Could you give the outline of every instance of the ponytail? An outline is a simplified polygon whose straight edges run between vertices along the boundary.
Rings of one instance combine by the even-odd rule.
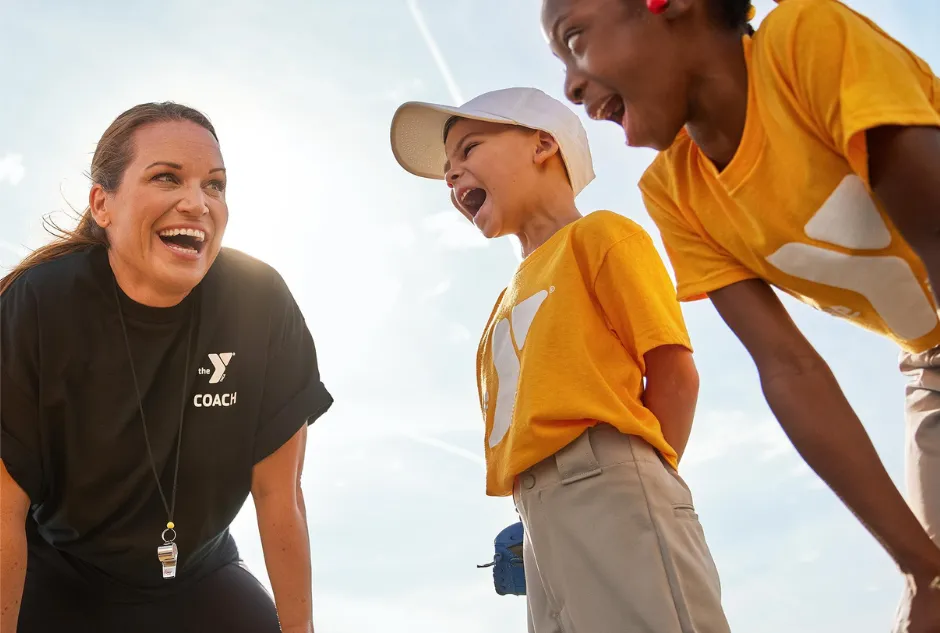
[[[47,217],[44,222],[48,231],[56,237],[53,241],[33,251],[0,280],[0,296],[4,293],[16,280],[31,268],[50,261],[97,246],[109,247],[106,233],[93,219],[90,208],[86,208],[74,230],[63,230]]]

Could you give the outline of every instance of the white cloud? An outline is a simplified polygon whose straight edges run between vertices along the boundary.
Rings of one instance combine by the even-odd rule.
[[[7,181],[14,186],[20,183],[25,175],[25,169],[23,165],[23,157],[21,154],[7,153],[0,160],[0,183]]]
[[[414,99],[416,94],[420,94],[424,91],[426,86],[424,81],[419,78],[412,78],[409,80],[401,83],[384,92],[381,97],[385,100],[398,104]]]
[[[792,455],[794,451],[788,438],[773,418],[756,417],[743,411],[727,410],[713,410],[697,415],[693,428],[693,434],[684,461],[684,465],[701,465],[723,459],[733,454],[740,454],[745,451],[757,457],[759,461],[766,462],[787,455]]]
[[[0,248],[14,254],[19,260],[29,254],[29,249],[24,246],[3,240],[0,240]]]
[[[430,216],[423,221],[423,227],[426,231],[436,234],[438,244],[446,249],[455,250],[461,250],[475,248],[485,248],[489,246],[489,241],[471,224],[464,218],[456,212],[441,212]]]
[[[525,630],[526,622],[525,599],[514,596],[497,596],[482,577],[481,582],[468,586],[447,584],[434,591],[416,591],[392,598],[380,599],[331,592],[315,596],[315,622],[317,627],[338,632],[384,631],[388,633],[413,633],[419,631],[447,631],[451,633],[475,633],[482,631],[497,633]],[[435,573],[435,567],[429,559],[415,564],[428,565],[428,573]],[[433,553],[427,553],[428,559],[433,558]],[[424,554],[416,553],[422,559]]]
[[[429,296],[438,296],[443,294],[449,290],[452,284],[451,280],[445,279],[439,283],[430,291]]]
[[[451,342],[461,342],[471,340],[472,335],[468,328],[461,324],[457,323],[451,323],[448,327],[448,337]]]

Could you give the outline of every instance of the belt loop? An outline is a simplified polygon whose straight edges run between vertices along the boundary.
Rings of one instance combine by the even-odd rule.
[[[560,476],[561,483],[565,485],[595,476],[600,475],[602,471],[591,443],[592,428],[587,428],[578,438],[555,454],[556,465]]]

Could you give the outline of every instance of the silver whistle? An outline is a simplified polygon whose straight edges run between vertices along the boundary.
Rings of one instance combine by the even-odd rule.
[[[163,569],[163,579],[175,578],[176,574],[177,561],[178,557],[178,550],[176,544],[171,542],[167,542],[163,545],[158,547],[157,553]]]

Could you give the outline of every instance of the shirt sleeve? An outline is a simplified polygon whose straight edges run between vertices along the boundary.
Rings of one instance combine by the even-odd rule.
[[[940,126],[940,83],[927,64],[869,20],[840,2],[826,1],[788,0],[772,11],[758,35],[770,56],[773,69],[790,88],[817,128],[848,161],[855,173],[869,184],[865,130],[887,125],[910,126]]]
[[[305,424],[311,424],[332,406],[333,398],[321,380],[315,345],[302,313],[283,279],[275,272],[273,301],[275,305],[272,315],[266,377],[261,409],[261,418],[255,440],[254,462],[258,463],[282,446]]]
[[[612,328],[645,374],[644,354],[661,345],[677,344],[692,350],[688,333],[674,287],[663,262],[650,237],[645,231],[641,230],[612,244],[604,257],[594,282],[594,292]]]
[[[39,425],[39,392],[40,366],[38,336],[38,310],[36,300],[26,278],[21,277],[0,296],[0,429],[0,454],[6,468],[12,477],[28,496],[32,504],[40,503],[42,497],[43,479]]]
[[[660,184],[654,172],[655,164],[641,180],[640,189],[647,211],[658,228],[668,257],[676,277],[676,292],[680,302],[706,299],[708,293],[747,279],[757,278],[757,274],[747,268],[702,231],[693,228],[692,222],[684,216],[673,201],[666,188]]]

